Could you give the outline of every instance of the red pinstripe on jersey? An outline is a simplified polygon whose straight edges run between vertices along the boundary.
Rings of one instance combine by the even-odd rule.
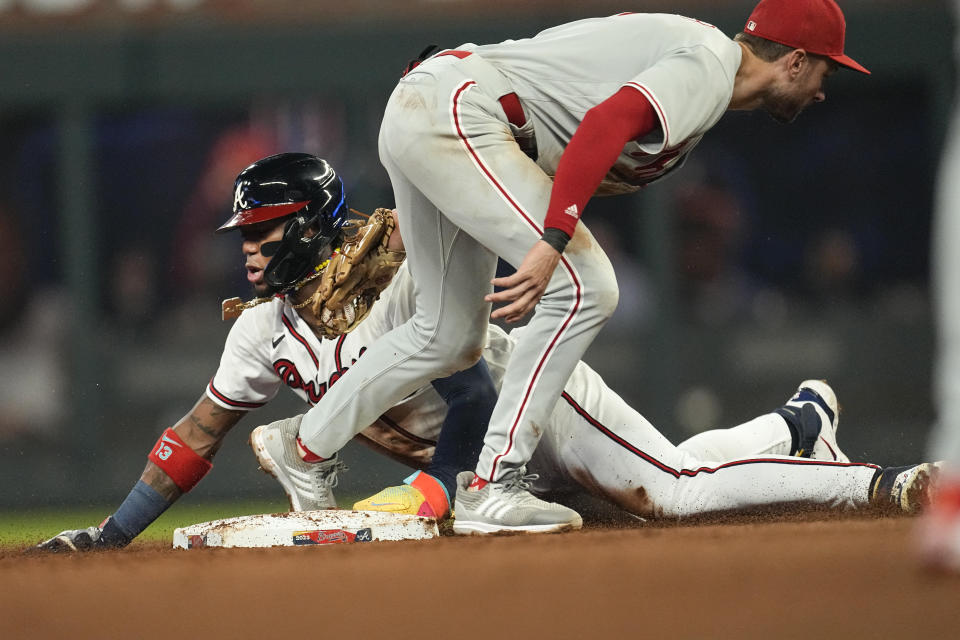
[[[346,332],[338,338],[334,353],[335,357],[335,364],[337,372],[343,372],[345,369],[342,364],[342,348],[347,336]]]
[[[522,393],[522,397],[508,431],[506,448],[495,457],[491,465],[491,479],[496,476],[498,462],[512,450],[517,429],[525,410],[531,394],[539,379],[544,366],[567,328],[582,306],[582,284],[576,271],[563,255],[560,262],[575,288],[575,300],[569,312],[559,328],[550,340],[546,349],[536,365],[530,379]],[[539,236],[544,232],[537,223],[510,194],[503,183],[485,163],[470,142],[470,138],[464,131],[461,120],[460,105],[462,97],[467,90],[478,85],[474,80],[468,80],[459,85],[452,95],[451,114],[457,136],[468,152],[474,163],[489,182],[503,198],[511,209]]]
[[[244,402],[231,399],[215,388],[213,382],[212,378],[208,384],[208,391],[219,400],[225,404],[240,409],[252,409],[264,406],[267,403],[259,402]]]
[[[304,346],[311,358],[315,366],[319,367],[319,361],[305,338],[297,332],[288,318],[287,318],[285,314],[282,317],[282,322],[294,338]]]

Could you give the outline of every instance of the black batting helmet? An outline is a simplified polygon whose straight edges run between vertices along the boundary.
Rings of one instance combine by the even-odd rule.
[[[276,292],[286,292],[304,278],[312,267],[317,265],[320,251],[337,239],[348,212],[342,181],[329,163],[322,159],[306,153],[283,153],[259,160],[243,170],[237,177],[234,190],[233,214],[227,222],[217,229],[218,233],[249,225],[290,216],[277,250],[264,270],[264,281]],[[307,235],[312,228],[315,233]]]

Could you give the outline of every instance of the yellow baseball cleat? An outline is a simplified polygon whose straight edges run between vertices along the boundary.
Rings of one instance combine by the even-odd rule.
[[[378,511],[442,519],[449,515],[449,500],[443,487],[435,478],[420,471],[405,480],[408,484],[389,487],[368,498],[355,503],[353,510]]]

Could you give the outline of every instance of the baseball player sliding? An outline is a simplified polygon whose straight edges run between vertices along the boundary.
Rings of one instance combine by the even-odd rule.
[[[303,154],[281,154],[254,163],[237,177],[233,215],[222,229],[240,229],[248,277],[259,297],[249,303],[227,301],[224,314],[238,317],[227,338],[220,366],[197,405],[153,446],[144,474],[117,511],[97,527],[62,532],[37,546],[46,550],[86,550],[124,546],[210,470],[213,457],[230,428],[250,410],[265,405],[285,384],[311,406],[318,406],[329,391],[349,379],[370,348],[416,313],[416,285],[401,259],[401,237],[392,231],[392,215],[381,209],[358,231],[343,222],[344,194],[339,178],[324,160]],[[875,503],[913,512],[926,503],[933,465],[885,469],[849,461],[836,444],[837,404],[833,390],[823,381],[806,381],[783,407],[732,429],[709,431],[675,448],[649,422],[623,402],[589,366],[579,362],[544,428],[546,434],[518,485],[535,493],[582,500],[586,494],[642,517],[677,516],[785,502],[804,501],[843,508]],[[510,333],[490,325],[481,362],[470,370],[419,388],[389,409],[359,434],[375,448],[418,469],[402,486],[388,488],[354,507],[444,518],[449,515],[456,468],[475,464],[496,391],[483,385],[491,378],[499,387],[524,328]],[[320,465],[303,461],[295,442],[302,415],[255,428],[249,439],[262,467],[280,480],[294,510],[335,508],[334,488],[340,463],[337,456]],[[524,524],[524,531],[556,530],[555,522]]]
[[[144,473],[116,512],[96,528],[68,532],[39,546],[46,549],[125,546],[208,473],[224,437],[248,411],[269,401],[283,382],[312,405],[346,372],[360,352],[342,357],[338,347],[334,352],[335,367],[319,377],[312,340],[341,335],[364,319],[373,300],[404,259],[399,234],[392,234],[394,217],[381,209],[362,228],[349,220],[341,179],[326,161],[306,154],[283,154],[263,159],[242,171],[235,182],[233,215],[219,231],[239,230],[247,274],[257,298],[247,304],[234,300],[224,302],[224,317],[234,317],[245,309],[280,297],[287,312],[274,318],[278,322],[260,344],[238,343],[239,332],[230,333],[224,355],[235,376],[249,376],[251,387],[240,391],[228,385],[221,390],[213,380],[191,410],[174,426],[165,430],[150,452]],[[485,363],[481,363],[436,382],[438,392],[449,404],[445,420],[463,423],[439,434],[432,457],[414,460],[428,471],[432,490],[452,492],[457,472],[474,464],[495,394]],[[321,509],[336,506],[327,488],[334,486],[341,464],[335,456],[322,464],[301,463],[304,469],[296,480],[310,489],[311,499],[292,503],[295,509]],[[266,358],[270,363],[270,380],[259,379],[259,365]],[[375,443],[379,434],[369,431]]]
[[[455,510],[460,530],[477,532],[578,527],[581,518],[574,510],[538,499],[524,489],[525,470],[566,384],[585,350],[617,306],[618,290],[613,268],[599,245],[579,220],[590,196],[635,191],[681,167],[688,153],[727,110],[763,109],[780,121],[791,122],[807,105],[824,100],[824,80],[840,66],[869,73],[844,53],[845,20],[834,0],[761,0],[733,41],[711,25],[678,15],[628,14],[582,20],[545,30],[534,37],[481,46],[470,44],[440,52],[414,67],[402,78],[386,105],[379,140],[380,156],[392,182],[417,299],[413,316],[370,347],[352,371],[302,418],[297,442],[304,461],[328,462],[350,437],[434,377],[472,365],[481,356],[491,303],[506,303],[492,314],[513,323],[537,308],[513,350],[475,472],[459,476]],[[510,276],[493,280],[498,256],[519,268]]]

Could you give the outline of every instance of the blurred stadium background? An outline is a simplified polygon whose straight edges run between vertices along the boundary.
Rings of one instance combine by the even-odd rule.
[[[496,0],[0,0],[0,406],[0,509],[117,501],[135,481],[159,432],[186,413],[214,373],[228,325],[219,320],[220,299],[248,293],[237,238],[211,233],[229,212],[234,174],[258,157],[281,151],[306,151],[329,158],[344,176],[351,206],[363,210],[393,203],[390,188],[375,151],[381,110],[404,64],[430,42],[446,47],[528,36],[558,22],[627,10],[683,13],[714,23],[731,36],[742,27],[753,0],[650,1]],[[840,441],[850,456],[889,465],[921,458],[933,417],[930,386],[934,343],[928,283],[932,186],[953,89],[950,13],[939,1],[839,0],[848,17],[847,51],[874,72],[870,77],[843,71],[829,80],[826,99],[787,128],[760,114],[730,113],[709,133],[679,175],[640,194],[592,202],[585,219],[615,262],[621,287],[621,306],[586,358],[620,394],[676,441],[711,426],[730,426],[779,405],[805,377],[829,378],[844,408]],[[289,392],[242,422],[216,459],[216,470],[195,491],[194,500],[269,499],[279,490],[259,472],[245,441],[250,428],[305,408]],[[398,480],[404,470],[351,444],[341,488],[353,496]]]

